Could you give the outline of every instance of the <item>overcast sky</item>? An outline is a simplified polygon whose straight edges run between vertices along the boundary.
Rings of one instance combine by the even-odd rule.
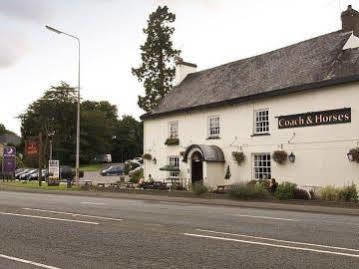
[[[107,100],[118,107],[119,115],[130,114],[137,118],[143,113],[137,106],[137,96],[143,93],[143,88],[131,74],[130,68],[139,64],[139,47],[145,39],[141,29],[145,27],[148,15],[159,5],[167,4],[172,12],[177,14],[176,29],[174,38],[175,46],[183,51],[182,56],[186,61],[196,63],[200,70],[273,50],[323,34],[341,29],[340,11],[353,1],[340,0],[305,0],[299,1],[275,0],[130,0],[0,0],[0,85],[1,89],[0,120],[10,130],[20,133],[20,122],[16,117],[25,110],[28,105],[41,96],[46,89],[62,80],[76,86],[77,81],[77,57],[76,44],[72,39],[47,31],[43,25],[48,24],[69,33],[77,35],[82,39],[82,93],[84,98],[92,100]],[[359,7],[353,3],[354,8]]]

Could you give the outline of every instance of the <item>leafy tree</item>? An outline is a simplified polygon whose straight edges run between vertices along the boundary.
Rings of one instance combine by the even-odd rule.
[[[155,108],[166,94],[170,91],[175,74],[174,58],[180,54],[180,51],[173,48],[173,44],[171,37],[176,29],[170,25],[176,20],[176,15],[170,12],[167,6],[163,7],[159,6],[156,11],[150,14],[147,27],[143,31],[147,36],[146,42],[140,47],[142,63],[139,68],[132,68],[132,72],[143,85],[145,89],[145,96],[139,96],[138,105],[144,110],[148,112]]]
[[[141,156],[143,152],[143,124],[135,119],[131,116],[125,114],[118,122],[116,128],[115,135],[113,141],[113,145],[111,154],[112,154],[113,161],[122,162],[135,157]]]
[[[0,123],[0,135],[2,135],[6,133],[6,129],[4,125]]]
[[[87,163],[91,161],[99,154],[103,154],[110,153],[112,149],[112,140],[115,130],[117,122],[117,110],[116,106],[112,105],[106,101],[96,102],[86,101],[82,103],[81,124],[81,153],[80,157],[82,163]]]

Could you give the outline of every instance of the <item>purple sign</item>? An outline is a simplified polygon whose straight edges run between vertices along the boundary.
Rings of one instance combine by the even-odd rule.
[[[3,157],[3,172],[6,173],[14,173],[16,169],[16,149],[13,147],[6,147],[4,148]]]

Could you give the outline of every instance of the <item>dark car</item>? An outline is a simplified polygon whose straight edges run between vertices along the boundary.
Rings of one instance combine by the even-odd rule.
[[[118,166],[111,166],[107,168],[102,170],[100,174],[103,176],[118,175],[123,175],[124,173],[124,169],[122,167]]]

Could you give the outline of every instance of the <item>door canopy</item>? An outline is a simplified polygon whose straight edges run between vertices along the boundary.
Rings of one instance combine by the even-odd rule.
[[[193,150],[197,150],[202,154],[203,158],[204,161],[209,162],[225,162],[223,151],[218,146],[210,145],[199,145],[193,144],[187,148],[183,156],[183,162],[187,162],[188,158],[192,156],[188,156],[190,152],[193,152]]]

